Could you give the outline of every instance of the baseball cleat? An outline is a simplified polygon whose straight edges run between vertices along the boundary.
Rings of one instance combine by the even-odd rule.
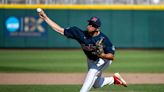
[[[119,73],[115,73],[113,77],[114,79],[114,84],[119,85],[124,85],[122,86],[127,87],[127,83],[126,82],[121,76]]]

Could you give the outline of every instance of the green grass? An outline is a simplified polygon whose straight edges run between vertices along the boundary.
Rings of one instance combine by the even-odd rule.
[[[81,87],[80,85],[0,85],[0,91],[3,92],[79,92],[79,91]],[[130,85],[126,88],[121,86],[120,88],[120,86],[116,86],[112,85],[103,87],[104,88],[96,89],[91,89],[91,91],[89,92],[164,92],[164,84],[143,84],[145,85],[141,84],[143,85]]]
[[[85,72],[87,71],[87,67],[86,60],[84,53],[80,50],[0,50],[0,72]],[[126,72],[130,73],[134,72],[147,73],[164,73],[164,50],[118,50],[115,55],[115,59],[111,66],[105,71],[108,72]]]

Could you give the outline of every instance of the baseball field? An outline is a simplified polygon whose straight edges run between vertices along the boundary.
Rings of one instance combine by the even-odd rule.
[[[16,50],[0,50],[0,92],[79,92],[81,86],[84,78],[87,71],[86,59],[84,53],[80,50],[59,50],[55,49],[47,50],[23,50],[20,49]],[[111,66],[104,72],[104,76],[111,76],[115,72],[119,72],[128,83],[129,84],[127,88],[121,86],[109,85],[111,86],[106,86],[100,89],[92,89],[91,92],[164,92],[164,50],[117,50],[115,55],[115,59]]]

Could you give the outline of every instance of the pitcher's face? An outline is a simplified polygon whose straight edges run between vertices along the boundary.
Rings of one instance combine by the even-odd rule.
[[[91,25],[88,25],[87,28],[88,32],[90,33],[96,30],[96,28]]]

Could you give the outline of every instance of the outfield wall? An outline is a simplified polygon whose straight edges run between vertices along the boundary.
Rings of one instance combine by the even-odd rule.
[[[35,9],[38,7],[44,8],[45,11],[50,18],[54,20],[63,27],[73,26],[75,25],[82,29],[86,29],[87,24],[87,20],[92,16],[97,16],[101,18],[102,24],[102,29],[101,27],[102,32],[106,34],[111,40],[116,47],[123,48],[164,48],[164,6],[136,6],[132,5],[128,6],[121,6],[117,5],[113,6],[105,5],[107,6],[101,5],[62,5],[0,5],[0,48],[12,47],[11,48],[15,47],[28,48],[38,47],[45,48],[60,48],[64,47],[69,48],[79,48],[80,46],[76,41],[72,40],[68,40],[67,38],[63,37],[52,30],[43,20],[39,18],[37,13]]]

